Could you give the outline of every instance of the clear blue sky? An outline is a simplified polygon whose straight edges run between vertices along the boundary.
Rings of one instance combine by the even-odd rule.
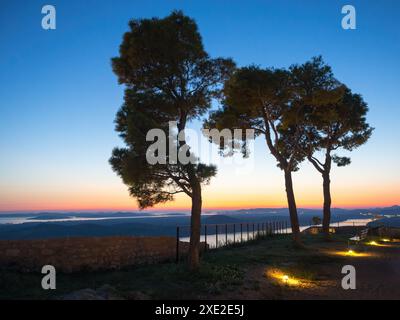
[[[43,1],[20,1],[3,0],[0,14],[1,60],[0,83],[0,210],[122,208],[135,207],[135,203],[127,195],[126,188],[111,170],[108,161],[112,148],[121,143],[114,131],[114,116],[122,101],[123,88],[119,86],[110,66],[110,58],[117,55],[122,36],[130,19],[143,17],[164,16],[179,8],[197,21],[207,51],[213,56],[231,57],[241,66],[254,63],[263,66],[286,67],[293,63],[300,63],[320,53],[331,66],[336,76],[356,92],[361,93],[370,106],[369,121],[376,129],[372,139],[364,146],[352,154],[353,166],[334,171],[333,187],[337,194],[335,205],[341,206],[356,206],[400,203],[399,128],[400,111],[398,102],[400,66],[400,1],[184,1],[49,1],[45,3],[55,5],[57,12],[57,29],[45,31],[41,27]],[[252,191],[241,202],[230,201],[235,193],[231,169],[220,168],[219,174],[210,187],[208,207],[218,206],[217,197],[224,198],[226,206],[285,205],[281,174],[262,142],[257,142],[256,149],[257,191],[251,189],[254,185],[254,176],[243,180],[240,189]],[[306,162],[295,178],[298,203],[305,205],[316,205],[320,199],[320,178]],[[350,3],[356,8],[357,30],[342,30],[341,25],[341,7]],[[189,203],[182,200],[177,202],[183,207]],[[348,199],[348,193],[354,193],[353,199]]]

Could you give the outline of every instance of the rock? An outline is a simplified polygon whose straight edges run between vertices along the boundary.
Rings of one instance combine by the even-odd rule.
[[[123,299],[120,295],[119,297],[117,290],[111,286],[106,284],[99,288],[100,289],[95,290],[88,288],[76,291],[73,292],[63,296],[61,299],[64,300],[123,300]]]
[[[122,300],[124,299],[120,296],[119,295],[117,290],[113,287],[107,284],[105,284],[97,290],[97,294],[103,297],[104,297],[105,300]]]
[[[96,291],[92,289],[86,288],[87,289],[78,290],[63,296],[61,299],[64,300],[107,300],[102,296],[98,295]]]
[[[131,300],[151,300],[151,297],[148,295],[140,291],[132,291],[126,294],[125,295],[126,299]]]

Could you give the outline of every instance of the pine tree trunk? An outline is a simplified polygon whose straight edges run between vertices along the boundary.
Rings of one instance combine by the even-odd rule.
[[[293,188],[292,175],[290,170],[285,170],[285,183],[287,198],[290,217],[293,240],[296,245],[301,245],[300,233],[299,224],[295,199]]]
[[[201,222],[202,197],[201,190],[201,185],[199,180],[195,172],[195,169],[192,163],[189,163],[186,167],[189,179],[189,181],[192,193],[191,200],[192,198],[191,216],[190,233],[189,254],[188,259],[189,269],[193,271],[198,270],[200,263],[200,244]],[[178,132],[182,132],[185,128],[186,120],[186,114],[182,114],[179,123],[177,124]],[[186,141],[184,140],[178,140],[179,147],[185,146]]]
[[[329,239],[329,234],[331,215],[331,203],[330,182],[330,176],[329,172],[322,174],[323,180],[323,194],[324,198],[323,211],[323,219],[322,228],[326,239]]]
[[[202,203],[201,188],[200,183],[197,182],[195,186],[192,190],[192,197],[191,220],[190,244],[189,249],[189,267],[192,271],[198,269],[199,265],[200,243],[201,221],[201,213]]]

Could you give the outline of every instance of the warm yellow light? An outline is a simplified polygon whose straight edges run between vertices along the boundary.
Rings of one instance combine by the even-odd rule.
[[[327,253],[341,256],[345,256],[350,257],[348,256],[355,257],[366,257],[375,255],[371,253],[367,253],[363,252],[363,253],[356,252],[350,249],[351,250],[343,251],[327,251]]]
[[[347,254],[350,255],[355,255],[355,252],[352,250],[348,250]]]
[[[381,247],[388,247],[391,245],[387,244],[385,244],[377,243],[376,241],[372,241],[367,243],[369,245]]]
[[[304,287],[309,287],[312,285],[311,282],[303,279],[298,279],[292,276],[290,276],[277,269],[270,269],[266,271],[265,275],[270,278],[272,278],[278,281],[279,282],[289,286]]]
[[[390,239],[385,239],[387,238],[381,240],[384,242],[390,242]]]

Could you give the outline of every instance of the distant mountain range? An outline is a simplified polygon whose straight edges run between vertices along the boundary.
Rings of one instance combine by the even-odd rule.
[[[83,212],[40,212],[38,213],[0,213],[0,239],[32,239],[66,237],[78,237],[122,235],[135,235],[140,236],[163,235],[175,236],[176,232],[176,226],[180,226],[180,232],[182,236],[189,236],[190,217],[188,212],[97,212],[93,213]],[[221,224],[259,223],[273,221],[289,221],[288,208],[257,208],[251,209],[212,211],[205,211],[202,217],[202,224],[210,225],[209,230],[214,230],[212,225]],[[351,219],[363,219],[375,216],[383,216],[387,218],[398,215],[400,218],[400,205],[391,207],[362,209],[348,209],[332,208],[332,223]],[[312,217],[317,216],[322,217],[322,209],[306,209],[298,208],[300,225],[310,225]],[[26,223],[12,224],[1,224],[2,219],[8,221],[15,219],[21,219]]]

